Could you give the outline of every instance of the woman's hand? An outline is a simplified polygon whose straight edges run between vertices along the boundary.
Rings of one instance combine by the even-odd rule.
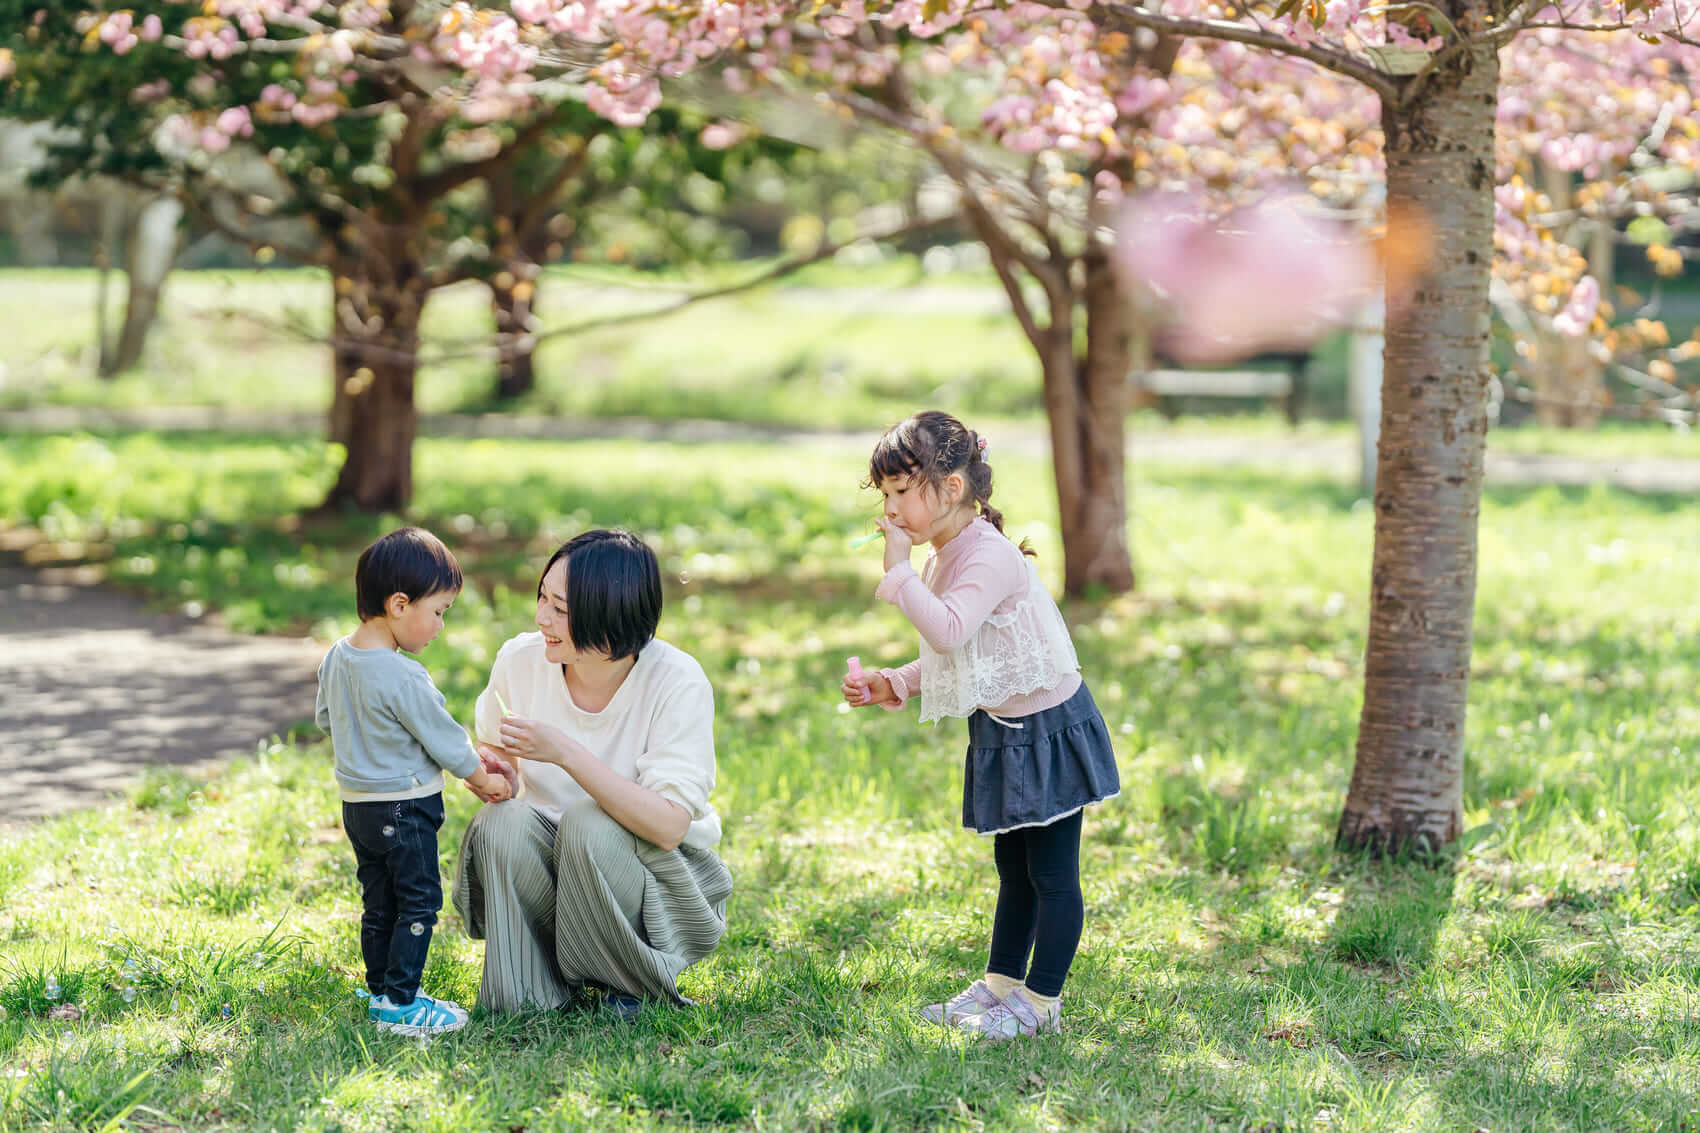
[[[577,746],[565,733],[551,724],[511,714],[503,716],[500,727],[500,735],[504,752],[509,755],[555,764],[569,770],[567,760]]]
[[[501,757],[499,749],[484,743],[475,744],[481,765],[479,772],[465,780],[466,787],[484,803],[490,803],[504,801],[517,795],[519,787],[516,769]]]
[[[504,757],[504,750],[491,744],[479,743],[474,746],[486,770],[499,775],[508,782],[511,795],[518,795],[519,786],[517,770],[510,760]]]
[[[875,523],[884,533],[884,570],[889,572],[894,566],[910,561],[913,541],[909,532],[889,519],[883,516],[876,518]]]
[[[853,680],[847,676],[841,685],[841,691],[846,702],[853,707],[896,706],[899,702],[889,681],[881,673],[864,671],[859,681]],[[864,700],[864,689],[868,695]]]

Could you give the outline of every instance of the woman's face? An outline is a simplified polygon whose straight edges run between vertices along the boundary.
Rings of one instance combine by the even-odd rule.
[[[572,643],[569,628],[567,598],[567,560],[563,558],[553,564],[544,575],[537,604],[536,623],[544,638],[546,646],[545,658],[552,663],[573,664],[583,659]]]

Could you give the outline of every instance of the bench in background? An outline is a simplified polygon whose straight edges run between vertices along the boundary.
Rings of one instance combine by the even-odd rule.
[[[1310,358],[1308,353],[1284,353],[1259,356],[1285,362],[1285,370],[1234,370],[1206,371],[1165,368],[1133,372],[1130,377],[1137,398],[1154,405],[1167,417],[1178,416],[1180,400],[1195,398],[1230,398],[1246,400],[1279,400],[1290,423],[1298,423],[1305,386],[1305,374]]]

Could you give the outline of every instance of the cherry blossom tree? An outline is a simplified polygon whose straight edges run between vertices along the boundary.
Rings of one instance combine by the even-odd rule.
[[[1377,175],[1375,122],[1353,84],[1231,45],[1106,32],[1083,15],[1046,9],[975,9],[956,22],[903,27],[896,17],[869,24],[843,12],[750,35],[744,56],[720,76],[734,92],[758,88],[749,101],[758,125],[795,115],[795,106],[775,109],[774,92],[820,101],[850,120],[891,132],[927,155],[949,179],[967,227],[984,245],[1014,313],[1039,362],[1051,437],[1067,592],[1131,589],[1135,574],[1126,531],[1125,418],[1132,404],[1128,373],[1146,364],[1153,347],[1180,353],[1180,341],[1149,342],[1116,277],[1111,223],[1124,190],[1200,183],[1227,200],[1297,177],[1337,207],[1355,201]]]
[[[1695,402],[1679,383],[1678,368],[1700,354],[1700,342],[1672,343],[1653,303],[1645,312],[1620,310],[1623,291],[1613,288],[1615,232],[1622,226],[1641,245],[1658,277],[1682,274],[1684,259],[1671,237],[1695,220],[1692,197],[1700,126],[1690,88],[1694,51],[1676,38],[1540,29],[1517,39],[1501,51],[1503,93],[1499,109],[1495,279],[1491,288],[1496,308],[1515,331],[1516,366],[1508,377],[1509,395],[1531,402],[1538,420],[1555,425],[1590,424],[1613,407],[1609,377],[1631,401],[1623,411],[1692,422]]]
[[[1036,154],[1033,170],[1058,169],[1111,190],[1157,172],[1157,155],[1197,164],[1189,150],[1226,126],[1236,107],[1162,116],[1173,98],[1175,43],[1197,41],[1254,50],[1237,58],[1250,70],[1274,58],[1301,61],[1369,95],[1379,127],[1389,245],[1411,242],[1397,226],[1423,224],[1432,236],[1423,271],[1386,333],[1365,692],[1353,780],[1338,832],[1342,844],[1387,849],[1443,846],[1460,832],[1464,732],[1476,570],[1476,539],[1491,380],[1489,352],[1497,234],[1502,284],[1566,335],[1597,328],[1597,286],[1551,236],[1550,208],[1515,177],[1521,158],[1496,144],[1502,116],[1516,132],[1516,149],[1586,176],[1609,158],[1684,161],[1692,134],[1671,128],[1673,114],[1690,123],[1688,102],[1668,92],[1696,70],[1689,2],[1636,1],[1555,5],[1523,0],[1449,0],[1370,6],[1359,0],[1295,0],[1236,6],[1193,0],[1156,6],[1115,0],[985,3],[975,0],[848,0],[816,6],[751,41],[753,68],[772,66],[771,54],[810,55],[815,69],[862,96],[855,109],[873,117],[892,104],[891,60],[909,39],[934,45],[941,72],[981,64],[989,46],[1007,63],[992,72],[997,94],[981,99],[983,123],[1010,152]],[[1120,436],[1098,422],[1122,409],[1114,397],[1059,395],[1046,370],[1065,526],[1071,522],[1065,453],[1102,450]],[[1004,248],[1004,263],[1032,262],[1059,336],[1029,335],[1057,352],[1077,342],[1078,326],[1059,315],[1077,309],[1063,285],[1092,278],[1091,252],[1058,273],[1065,251],[1040,223],[1037,246]],[[914,132],[948,167],[970,160],[948,118],[923,98]],[[964,203],[971,216],[1012,195],[986,181]],[[1054,210],[1053,179],[1027,176],[1029,197]],[[1117,134],[1125,115],[1151,136],[1144,150]],[[1024,289],[1000,270],[1025,329]],[[1299,311],[1310,296],[1288,283],[1286,296]],[[1265,299],[1263,279],[1244,279],[1245,293]],[[858,42],[860,56],[831,49],[833,39]],[[1084,222],[1090,239],[1108,218],[1101,212]],[[1513,97],[1502,106],[1502,54]],[[1100,511],[1095,520],[1119,529],[1120,515]],[[1007,239],[981,222],[989,248]],[[1223,70],[1239,90],[1261,88]],[[1581,117],[1554,108],[1581,102]],[[1296,104],[1308,87],[1280,96]],[[1282,304],[1259,301],[1266,317]],[[1235,321],[1239,305],[1215,316]]]
[[[10,113],[59,122],[80,142],[59,156],[71,167],[160,184],[224,186],[226,207],[208,216],[244,243],[267,245],[330,271],[335,394],[329,431],[347,453],[326,505],[378,510],[404,508],[411,496],[413,442],[417,426],[414,392],[423,308],[434,288],[476,273],[489,260],[485,248],[463,257],[452,239],[453,196],[493,177],[556,132],[582,107],[618,125],[640,124],[659,102],[662,75],[680,74],[738,41],[745,20],[767,14],[753,5],[710,5],[685,18],[650,4],[434,3],[412,0],[214,0],[195,5],[149,0],[123,8],[0,0],[1,77]],[[237,155],[264,163],[266,175],[228,184]],[[554,187],[558,170],[545,170],[524,194]]]
[[[1226,19],[1206,7],[1189,17],[1114,3],[1096,9],[1103,17],[1158,34],[1190,34],[1231,40],[1304,59],[1363,84],[1380,99],[1388,204],[1429,218],[1433,233],[1432,266],[1387,331],[1375,508],[1376,522],[1365,690],[1353,777],[1338,831],[1342,844],[1379,849],[1439,848],[1460,834],[1464,731],[1476,576],[1476,533],[1488,415],[1490,307],[1497,203],[1494,177],[1499,164],[1495,127],[1501,108],[1501,49],[1527,31],[1553,52],[1590,57],[1613,81],[1603,89],[1567,88],[1571,100],[1614,97],[1645,86],[1635,43],[1661,46],[1690,75],[1699,59],[1688,33],[1691,9],[1671,4],[1549,6],[1491,0],[1450,0],[1438,5],[1399,5],[1393,22],[1354,3],[1302,6]],[[1643,148],[1649,143],[1632,105],[1592,117],[1599,135],[1578,134],[1562,114],[1537,115],[1527,122],[1522,146],[1580,151]]]

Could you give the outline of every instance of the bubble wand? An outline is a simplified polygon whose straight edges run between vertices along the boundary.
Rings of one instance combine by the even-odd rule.
[[[857,549],[884,537],[884,530],[877,530],[869,534],[850,540],[849,546],[853,549]]]

